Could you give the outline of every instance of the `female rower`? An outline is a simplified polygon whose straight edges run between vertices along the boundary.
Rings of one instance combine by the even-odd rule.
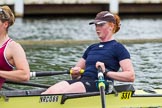
[[[120,19],[118,15],[115,15],[107,11],[103,11],[99,13],[96,16],[94,21],[90,22],[90,24],[95,24],[96,30],[96,32],[100,40],[100,42],[92,45],[87,48],[82,57],[77,63],[75,67],[72,68],[72,76],[73,80],[67,80],[57,83],[49,88],[44,92],[41,94],[50,94],[71,93],[77,93],[90,92],[94,92],[99,91],[99,90],[96,85],[96,80],[98,80],[98,76],[97,68],[100,66],[102,68],[105,80],[116,80],[126,82],[133,82],[135,79],[135,75],[133,66],[130,57],[130,55],[126,48],[120,43],[115,40],[113,36],[120,28]],[[85,70],[83,74],[79,72],[83,69]],[[122,72],[118,72],[120,67]]]
[[[30,72],[29,65],[27,61],[25,53],[21,45],[17,43],[8,36],[8,31],[9,27],[13,25],[15,21],[15,18],[13,13],[9,7],[7,6],[4,6],[0,7],[0,89],[1,89],[3,84],[5,81],[5,79],[13,81],[18,81],[16,82],[24,81],[28,81],[30,77]]]

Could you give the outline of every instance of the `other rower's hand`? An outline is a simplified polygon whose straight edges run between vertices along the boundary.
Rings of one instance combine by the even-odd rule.
[[[71,67],[70,74],[73,80],[74,79],[79,79],[80,78],[82,69],[79,67],[73,67],[72,69]]]

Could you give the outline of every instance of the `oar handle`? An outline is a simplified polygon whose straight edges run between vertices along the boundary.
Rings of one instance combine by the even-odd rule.
[[[81,69],[80,72],[82,75],[84,73],[84,69]],[[70,74],[74,73],[72,72],[74,71],[70,70]]]
[[[101,66],[98,66],[98,73],[101,72],[102,72],[102,70]]]
[[[45,71],[41,72],[30,72],[30,77],[36,77],[49,76],[55,75],[68,74],[71,72],[69,71],[63,71],[65,72],[61,71],[63,72],[55,71],[57,72],[51,71]]]
[[[55,75],[68,74],[72,74],[72,70],[68,70],[66,71],[44,71],[38,72],[40,71],[34,72],[30,72],[30,77],[36,77],[49,76]],[[83,74],[84,72],[83,68],[82,70],[81,68],[80,73]]]
[[[106,102],[105,99],[106,101],[105,96],[105,85],[104,81],[105,83],[103,72],[101,66],[98,66],[98,85],[100,92],[101,100],[102,108],[106,108]]]
[[[104,77],[101,66],[98,66],[98,79],[99,81],[103,81],[104,79]]]

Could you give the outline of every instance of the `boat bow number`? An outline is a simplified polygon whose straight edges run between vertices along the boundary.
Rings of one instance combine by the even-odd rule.
[[[132,95],[132,91],[125,91],[127,92],[122,92],[121,95],[120,99],[122,100],[126,100],[130,99]]]
[[[39,102],[41,103],[46,102],[44,103],[51,102],[58,102],[58,100],[59,96],[57,95],[51,95],[47,96],[40,96],[40,101]]]

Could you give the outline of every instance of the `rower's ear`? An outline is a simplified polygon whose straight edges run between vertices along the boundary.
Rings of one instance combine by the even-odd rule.
[[[3,22],[4,27],[7,29],[9,25],[8,21],[4,21],[6,22]]]

